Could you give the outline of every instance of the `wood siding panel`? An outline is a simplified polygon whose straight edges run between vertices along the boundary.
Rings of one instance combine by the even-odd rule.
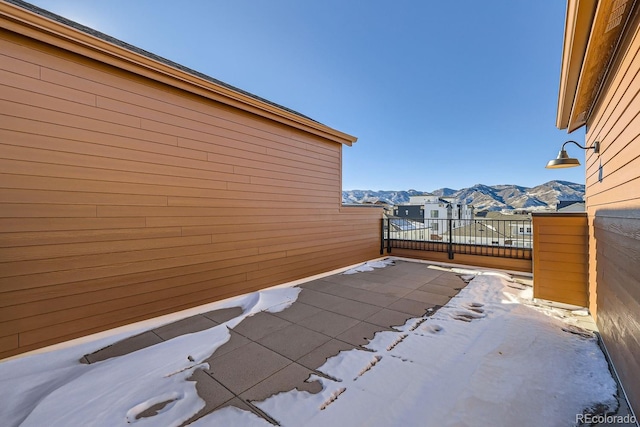
[[[317,194],[296,195],[282,194],[272,194],[251,192],[247,195],[240,191],[231,191],[177,186],[144,184],[83,179],[83,180],[0,173],[0,181],[4,181],[6,188],[17,189],[62,191],[100,193],[131,194],[147,196],[152,195],[167,196],[167,204],[171,206],[218,206],[223,202],[226,206],[241,207],[249,203],[262,203],[266,201],[274,203],[288,202],[307,203],[317,203],[335,202],[335,196],[332,191],[330,196],[321,196]],[[246,197],[250,195],[250,200]]]
[[[640,68],[640,18],[637,12],[624,38],[596,106],[587,123],[586,141],[589,145],[598,140],[601,144],[600,154],[590,154],[586,166],[586,200],[590,229],[589,255],[590,271],[590,311],[596,318],[601,335],[632,406],[636,414],[640,413],[640,301]]]
[[[533,260],[534,298],[547,300],[585,307],[588,306],[588,224],[586,214],[558,214],[533,215],[534,240],[533,245]]]
[[[40,79],[40,67],[31,63],[24,61],[2,54],[0,54],[0,69],[19,75]]]
[[[340,206],[342,145],[333,141],[151,80],[0,29],[0,259],[0,358],[54,343],[379,257],[381,208],[345,208]]]

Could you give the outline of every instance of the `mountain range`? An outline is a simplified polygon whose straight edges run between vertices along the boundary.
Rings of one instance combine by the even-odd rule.
[[[514,185],[497,185],[491,186],[480,184],[458,190],[443,188],[428,192],[414,190],[394,191],[351,190],[342,192],[342,202],[348,204],[357,204],[383,202],[395,205],[408,203],[410,196],[429,194],[454,198],[457,203],[472,205],[478,210],[489,210],[494,211],[520,209],[533,210],[555,209],[559,201],[580,201],[584,199],[585,185],[564,181],[551,181],[531,188]]]

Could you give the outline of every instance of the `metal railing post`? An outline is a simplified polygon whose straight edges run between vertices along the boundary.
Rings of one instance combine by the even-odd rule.
[[[387,253],[391,253],[391,233],[390,222],[390,218],[387,218]]]
[[[448,259],[453,260],[454,258],[453,248],[452,239],[453,241],[452,230],[453,230],[452,223],[452,218],[448,219],[448,233],[449,237],[448,248]]]
[[[381,218],[380,227],[380,255],[383,255],[384,253],[384,218]]]

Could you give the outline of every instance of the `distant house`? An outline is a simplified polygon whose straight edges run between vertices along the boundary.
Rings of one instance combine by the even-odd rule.
[[[491,226],[505,228],[501,231],[505,236],[505,245],[509,245],[527,248],[532,247],[532,241],[533,229],[530,214],[505,213],[493,211],[483,211],[478,213],[475,217],[480,222]]]
[[[450,240],[454,243],[477,245],[502,246],[524,248],[531,248],[533,231],[532,226],[530,221],[505,220],[496,220],[476,219],[472,221],[465,221],[463,225],[457,228],[453,228],[451,232],[451,237],[449,240],[449,233],[446,229],[442,234],[442,238],[446,241]]]
[[[399,205],[394,207],[393,212],[395,217],[401,218],[405,218],[422,222],[425,216],[424,209],[421,205]]]
[[[584,201],[560,201],[556,207],[556,211],[561,212],[586,212],[586,206]]]
[[[406,218],[390,218],[387,222],[389,229],[389,236],[391,239],[416,241],[435,240],[443,240],[436,230],[431,229],[430,224],[425,224],[422,219],[416,219]]]
[[[422,194],[424,195],[411,196],[409,204],[399,205],[394,208],[394,215],[401,218],[408,218],[415,219],[422,218],[426,224],[431,222],[437,231],[439,220],[445,220],[450,218],[456,220],[470,220],[473,216],[473,207],[468,205],[457,204],[453,198],[440,197],[432,194]],[[454,221],[454,227],[462,226],[462,222],[458,221]]]
[[[503,228],[497,227],[481,221],[473,221],[468,224],[454,229],[451,231],[451,239],[452,243],[486,245],[504,245],[505,241],[509,239],[510,230]],[[446,242],[450,240],[448,231],[443,232],[443,238]]]
[[[379,256],[381,207],[345,207],[340,204],[342,148],[355,142],[357,138],[324,125],[304,115],[19,0],[0,1],[0,71],[1,75],[0,130],[0,251],[0,358],[334,269]]]

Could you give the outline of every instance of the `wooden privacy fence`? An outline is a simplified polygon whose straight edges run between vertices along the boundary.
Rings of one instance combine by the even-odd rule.
[[[589,297],[588,290],[588,222],[586,213],[554,213],[546,214],[533,214],[533,234],[534,238],[533,251],[534,298],[542,299],[584,307],[588,306]]]

